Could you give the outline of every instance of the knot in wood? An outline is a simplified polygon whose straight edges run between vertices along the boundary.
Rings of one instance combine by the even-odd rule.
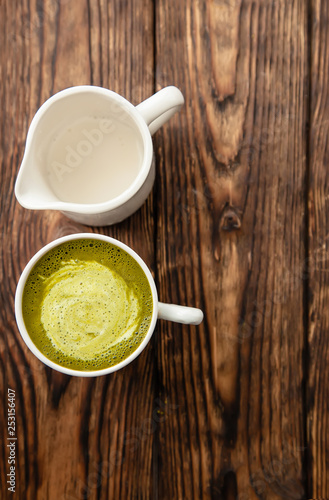
[[[221,223],[220,225],[221,229],[225,231],[230,231],[228,232],[235,230],[240,229],[241,225],[241,220],[239,216],[233,207],[226,207],[223,212],[221,219]]]

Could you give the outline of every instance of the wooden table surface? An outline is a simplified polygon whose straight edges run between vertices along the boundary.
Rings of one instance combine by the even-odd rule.
[[[0,8],[1,196],[1,263],[0,378],[1,400],[0,498],[26,500],[185,499],[252,500],[261,499],[329,499],[329,272],[327,253],[329,241],[329,8],[328,0],[110,0],[2,0]],[[186,326],[160,321],[148,347],[132,364],[112,375],[88,379],[66,376],[43,366],[28,350],[18,332],[14,314],[14,293],[21,271],[37,250],[57,237],[78,232],[96,232],[112,236],[135,248],[153,272],[161,301],[201,307],[206,315],[202,326]],[[25,210],[15,201],[14,184],[23,154],[28,127],[37,109],[49,97],[65,87],[90,83],[112,89],[136,104],[166,85],[177,85],[187,100],[180,113],[155,134],[156,178],[154,189],[142,208],[129,219],[115,226],[92,228],[71,221],[59,212]],[[15,494],[8,491],[9,456],[7,419],[8,388],[16,392]]]

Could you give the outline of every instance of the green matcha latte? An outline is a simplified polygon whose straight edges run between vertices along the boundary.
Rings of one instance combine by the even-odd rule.
[[[153,306],[152,293],[148,280],[139,264],[127,252],[111,243],[95,239],[77,239],[62,244],[52,249],[39,260],[30,273],[24,288],[22,306],[24,322],[31,339],[38,349],[51,361],[71,369],[87,371],[103,369],[117,364],[129,356],[141,344],[147,333],[151,322]]]

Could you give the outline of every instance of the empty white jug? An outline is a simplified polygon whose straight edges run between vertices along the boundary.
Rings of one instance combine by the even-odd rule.
[[[20,204],[25,208],[37,210],[58,210],[75,221],[94,226],[110,225],[121,221],[131,215],[144,203],[153,186],[155,175],[151,134],[155,132],[182,107],[184,99],[180,90],[172,86],[164,88],[135,107],[127,100],[110,90],[93,86],[79,86],[66,89],[54,95],[41,106],[32,121],[27,136],[25,152],[15,186],[15,194]]]

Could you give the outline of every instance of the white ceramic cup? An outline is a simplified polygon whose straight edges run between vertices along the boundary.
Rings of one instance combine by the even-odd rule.
[[[135,107],[123,97],[107,89],[94,86],[76,86],[59,92],[47,100],[38,110],[31,123],[27,136],[25,151],[15,187],[16,198],[23,207],[36,210],[59,210],[74,221],[93,226],[110,225],[121,221],[136,211],[145,201],[153,186],[155,175],[151,134],[155,132],[179,110],[184,102],[183,94],[174,85],[164,88]]]
[[[172,304],[165,304],[158,301],[158,296],[156,287],[150,271],[144,262],[135,251],[123,243],[110,237],[98,234],[86,233],[77,233],[79,234],[70,235],[57,239],[48,244],[36,253],[28,263],[22,273],[17,286],[15,298],[15,312],[17,325],[20,333],[25,343],[36,357],[46,365],[56,370],[65,374],[74,376],[91,377],[105,375],[116,371],[124,367],[135,359],[143,350],[151,339],[153,333],[158,319],[163,319],[185,324],[199,325],[203,319],[203,313],[200,309]],[[132,256],[142,269],[149,283],[151,289],[153,301],[153,310],[150,325],[145,337],[140,345],[127,358],[115,365],[104,369],[92,371],[80,371],[63,367],[48,359],[36,346],[31,339],[24,322],[22,311],[22,301],[24,288],[28,277],[31,271],[40,258],[53,248],[66,242],[77,240],[82,239],[99,240],[113,244],[122,249]]]

